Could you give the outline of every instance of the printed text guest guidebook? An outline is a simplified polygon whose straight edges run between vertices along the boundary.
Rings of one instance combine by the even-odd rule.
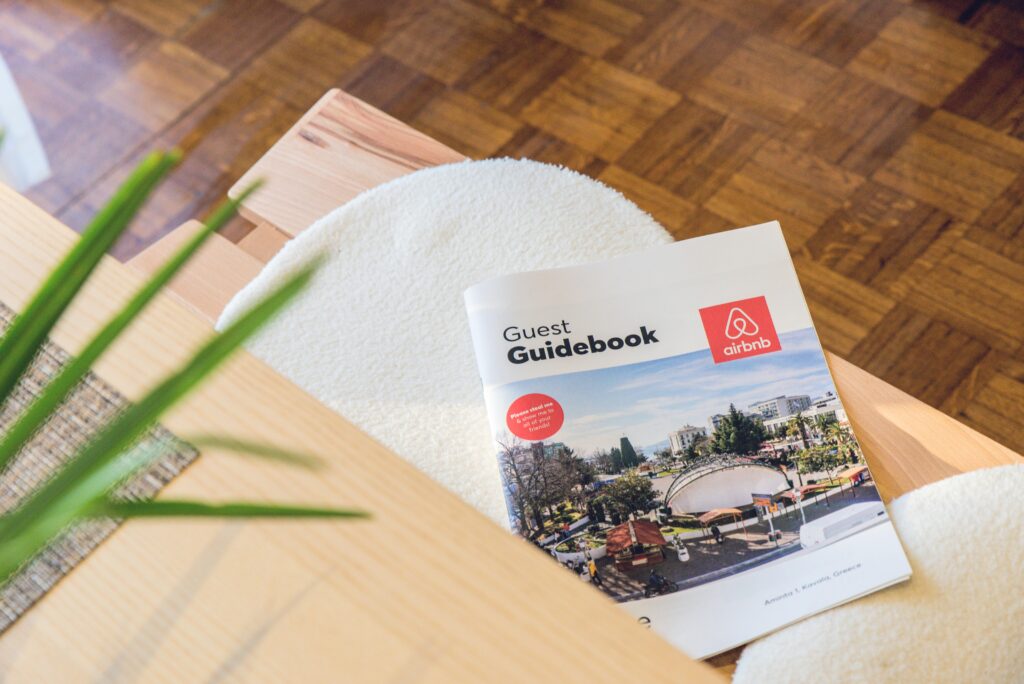
[[[465,297],[512,528],[687,653],[699,659],[735,647],[790,623],[908,578],[911,570],[876,489],[834,385],[777,221],[658,247],[602,263],[500,277],[471,287]]]

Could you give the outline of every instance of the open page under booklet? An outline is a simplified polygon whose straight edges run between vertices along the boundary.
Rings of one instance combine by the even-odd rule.
[[[653,248],[608,262],[500,277],[471,287],[465,297],[512,528],[693,657],[708,657],[813,614],[908,578],[911,572],[833,382],[778,223],[774,222]]]

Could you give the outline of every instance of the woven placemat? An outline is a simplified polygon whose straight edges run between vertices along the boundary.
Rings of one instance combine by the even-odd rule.
[[[0,513],[12,510],[25,495],[47,479],[83,445],[94,430],[124,409],[129,403],[112,387],[91,372],[45,426],[0,476]],[[119,521],[102,519],[85,522],[71,527],[0,589],[0,634],[4,631],[117,528]],[[165,447],[166,455],[117,490],[117,496],[128,499],[147,499],[152,497],[199,455],[195,448],[180,440],[158,425],[139,442],[154,441]],[[10,400],[0,410],[0,432],[5,431],[69,358],[69,354],[52,342],[47,342]],[[16,314],[0,301],[0,335],[8,326]]]

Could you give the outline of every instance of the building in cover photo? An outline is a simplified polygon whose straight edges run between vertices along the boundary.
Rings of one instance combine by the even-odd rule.
[[[782,395],[753,403],[748,407],[750,413],[761,416],[764,420],[794,415],[811,406],[811,398],[807,395],[786,396]]]
[[[690,425],[686,425],[681,428],[670,433],[669,436],[670,448],[673,455],[681,455],[698,439],[707,437],[707,430],[703,427],[697,427]]]

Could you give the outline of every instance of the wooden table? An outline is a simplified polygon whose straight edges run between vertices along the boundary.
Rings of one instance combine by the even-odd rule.
[[[528,545],[502,530],[251,356],[241,354],[163,422],[176,434],[229,433],[318,453],[328,460],[326,470],[311,472],[209,451],[163,491],[170,496],[232,497],[352,505],[374,512],[367,522],[235,523],[183,521],[127,523],[0,639],[0,668],[5,682],[158,681],[332,682],[347,681],[545,681],[569,672],[587,680],[640,678],[645,681],[719,681],[714,671],[685,657]],[[208,321],[164,295],[97,366],[97,373],[131,398],[137,398],[212,332]],[[0,187],[0,299],[19,311],[50,267],[78,236],[5,186]],[[90,333],[141,283],[141,276],[109,258],[53,336],[65,349],[79,350]]]
[[[711,682],[720,676],[676,651],[542,555],[503,531],[252,357],[242,354],[165,420],[181,436],[211,431],[228,432],[321,453],[329,463],[323,472],[311,473],[209,451],[164,491],[171,496],[238,497],[354,505],[372,510],[374,519],[357,523],[305,523],[136,522],[124,526],[0,639],[0,669],[8,682],[111,680],[171,681],[484,681],[615,680]],[[258,228],[237,245],[219,237],[97,367],[97,372],[132,399],[175,366],[210,332],[209,321],[290,235],[360,190],[419,167],[462,157],[358,101],[333,90],[276,145],[252,171],[269,179],[264,193],[245,207]],[[1021,460],[1015,453],[833,356],[837,383],[883,493],[889,497],[956,472]],[[0,186],[0,299],[19,310],[48,269],[76,238],[72,232],[6,187]],[[54,336],[58,343],[75,351],[141,280],[132,270],[108,259]],[[187,224],[132,262],[144,272],[193,226]],[[314,189],[300,202],[293,192]]]

